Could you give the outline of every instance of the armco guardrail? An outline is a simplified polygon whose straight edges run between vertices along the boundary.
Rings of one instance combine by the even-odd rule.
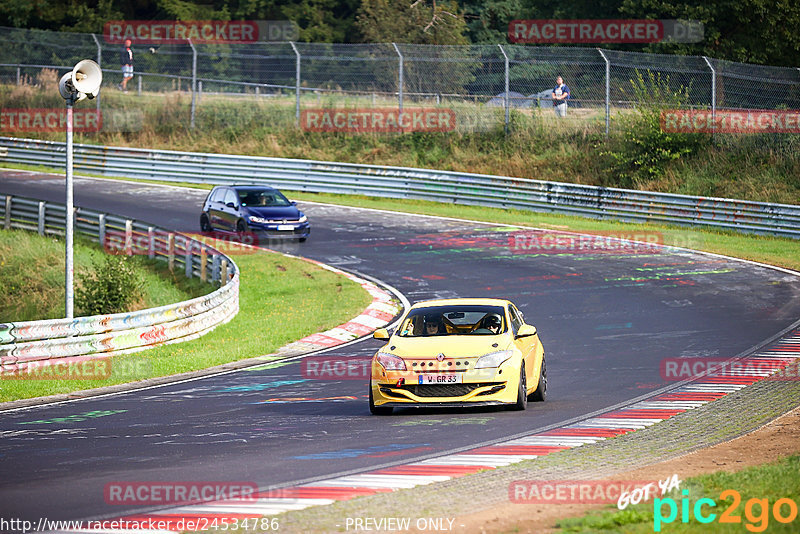
[[[386,197],[407,198],[492,207],[524,209],[631,221],[706,226],[748,232],[800,238],[800,206],[638,191],[508,177],[421,169],[273,158],[81,145],[75,145],[74,162],[75,169],[102,175],[193,183],[250,183],[275,185],[290,190],[372,195]],[[60,167],[64,160],[65,144],[56,142],[0,137],[0,146],[9,150],[3,162]]]
[[[214,284],[219,283],[220,287],[207,295],[171,305],[128,313],[74,318],[0,324],[0,373],[18,374],[43,365],[45,360],[57,359],[58,363],[75,362],[145,349],[158,345],[193,339],[232,319],[238,311],[239,281],[238,269],[231,259],[207,244],[183,235],[167,231],[135,221],[78,207],[75,216],[75,231],[118,249],[121,253],[140,254],[167,261],[171,269],[180,269],[189,277],[197,277]],[[4,229],[22,229],[36,231],[42,235],[63,235],[65,223],[65,205],[57,204],[8,195],[0,197],[0,223]]]

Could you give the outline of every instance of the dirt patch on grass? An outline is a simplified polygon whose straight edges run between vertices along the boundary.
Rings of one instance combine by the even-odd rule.
[[[787,456],[800,453],[800,406],[754,432],[730,441],[647,467],[618,474],[605,480],[664,480],[676,473],[681,480],[694,476],[719,471],[734,472],[749,467],[774,461]],[[570,504],[566,505],[540,504],[519,504],[508,502],[490,510],[457,517],[454,523],[458,532],[491,533],[536,533],[559,532],[554,526],[558,520],[568,517],[580,516],[592,509],[598,509],[607,505]]]

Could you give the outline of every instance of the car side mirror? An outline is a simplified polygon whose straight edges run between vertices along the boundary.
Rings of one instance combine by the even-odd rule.
[[[290,201],[291,205],[296,206],[297,204],[297,202],[295,201]]]
[[[519,329],[515,337],[515,338],[519,338],[532,336],[537,334],[537,330],[534,326],[523,324]]]
[[[225,205],[230,208],[236,209],[236,207],[234,203],[233,202],[229,202]]]
[[[390,336],[389,335],[388,330],[384,328],[381,328],[374,331],[373,336],[374,339],[383,340],[388,340]]]

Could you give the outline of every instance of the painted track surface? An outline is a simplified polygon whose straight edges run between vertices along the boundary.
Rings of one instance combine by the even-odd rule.
[[[661,251],[655,254],[519,254],[508,245],[515,229],[468,222],[449,221],[300,202],[313,224],[312,238],[303,245],[283,245],[284,250],[380,278],[405,293],[411,301],[448,296],[501,296],[515,301],[539,329],[548,355],[549,400],[522,413],[482,410],[402,410],[390,418],[371,417],[367,411],[365,381],[325,381],[304,379],[299,361],[271,369],[251,370],[115,396],[0,414],[0,516],[32,519],[81,518],[132,513],[138,508],[105,505],[102,488],[109,482],[132,480],[252,481],[261,486],[275,486],[444,453],[453,449],[541,428],[645,394],[666,385],[658,373],[661,360],[683,356],[732,356],[775,334],[800,316],[800,283],[794,276],[758,266],[700,254]],[[76,204],[144,220],[181,231],[195,231],[203,192],[116,182],[76,179]],[[0,192],[58,201],[63,195],[63,178],[18,172],[0,173]],[[370,340],[326,353],[346,357],[370,355],[380,343]]]

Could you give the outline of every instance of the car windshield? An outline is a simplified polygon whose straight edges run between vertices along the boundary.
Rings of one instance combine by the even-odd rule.
[[[458,335],[494,335],[506,332],[505,312],[503,306],[475,305],[460,305],[456,306],[436,306],[413,309],[404,320],[397,332],[399,337],[416,337]]]
[[[252,207],[285,207],[290,205],[290,201],[278,191],[274,190],[237,190],[241,206]]]

